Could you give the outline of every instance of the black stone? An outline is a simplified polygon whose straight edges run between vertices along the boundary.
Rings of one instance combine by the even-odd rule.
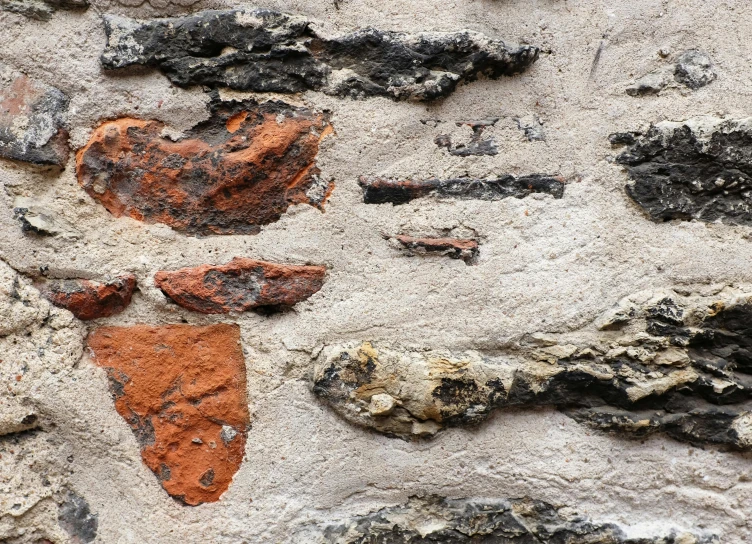
[[[98,516],[91,513],[89,505],[84,498],[70,491],[65,498],[64,502],[60,505],[58,518],[60,526],[71,536],[72,542],[79,543],[88,543],[94,541],[97,535],[98,523]]]

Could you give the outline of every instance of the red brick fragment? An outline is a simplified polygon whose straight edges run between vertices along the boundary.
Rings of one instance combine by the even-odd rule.
[[[188,505],[217,501],[228,488],[243,459],[250,420],[247,402],[245,365],[240,342],[240,331],[237,325],[220,324],[208,326],[175,325],[157,326],[103,327],[93,332],[88,339],[95,363],[107,371],[116,410],[128,422],[140,444],[143,461],[156,476],[168,494]]]
[[[226,265],[204,265],[192,268],[185,268],[175,271],[159,271],[155,276],[155,284],[169,297],[181,306],[194,311],[209,314],[241,312],[260,307],[279,306],[291,306],[308,298],[322,288],[326,273],[326,268],[322,266],[310,266],[282,265],[245,258],[236,258]]]
[[[78,319],[87,320],[111,316],[123,311],[130,303],[136,284],[135,275],[128,275],[120,276],[108,282],[99,282],[81,279],[51,280],[39,287],[44,297],[56,306],[70,310]]]
[[[127,216],[149,223],[163,223],[190,234],[255,234],[264,225],[278,220],[291,204],[306,203],[321,208],[333,187],[319,179],[315,159],[320,141],[332,131],[327,114],[278,102],[249,102],[215,102],[210,107],[211,117],[193,128],[177,141],[164,136],[165,125],[161,122],[124,118],[104,123],[95,130],[86,146],[77,153],[77,173],[79,182],[91,197],[100,202],[116,217]]]
[[[479,250],[479,246],[477,241],[470,239],[440,238],[417,238],[405,235],[399,235],[394,237],[401,245],[408,249],[417,253],[439,253],[455,259],[462,259],[468,264],[473,264],[477,257]]]

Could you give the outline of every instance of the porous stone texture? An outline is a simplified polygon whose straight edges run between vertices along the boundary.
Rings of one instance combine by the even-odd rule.
[[[177,85],[223,85],[235,90],[292,93],[308,90],[322,90],[331,94],[354,97],[385,96],[396,99],[429,100],[449,95],[460,82],[473,81],[482,75],[493,78],[520,73],[537,59],[540,51],[533,46],[511,46],[480,34],[466,31],[449,33],[404,33],[367,28],[334,37],[317,34],[314,23],[307,18],[265,9],[206,11],[186,17],[142,22],[110,15],[105,20],[108,43],[102,57],[104,68],[113,69],[138,64],[157,66]]]
[[[95,363],[107,371],[110,390],[118,412],[130,426],[140,446],[143,461],[156,476],[162,486],[173,498],[191,506],[217,501],[229,486],[242,461],[250,421],[246,398],[246,378],[238,326],[220,324],[202,327],[186,325],[111,327],[98,328],[86,339]]]
[[[23,15],[23,16],[41,21],[50,21],[55,13],[59,9],[86,9],[89,5],[88,0],[0,0],[0,10],[6,11]]]
[[[247,311],[253,308],[291,306],[308,298],[321,289],[326,275],[326,267],[310,266],[282,265],[244,258],[236,258],[226,265],[205,265],[173,271],[160,271],[154,276],[155,285],[182,307],[206,314],[216,314]]]
[[[651,126],[644,135],[638,135],[627,149],[616,157],[616,162],[624,165],[634,182],[626,187],[627,193],[654,221],[666,221],[674,219],[712,221],[747,225],[752,223],[750,183],[752,168],[748,149],[752,143],[752,118],[738,119],[692,118],[683,122],[662,122]],[[616,145],[623,141],[616,137]]]
[[[353,529],[356,543],[380,512],[415,542],[461,523],[464,515],[429,498],[455,505],[548,503],[558,526],[615,526],[632,541],[673,543],[712,538],[723,544],[748,544],[752,533],[752,454],[740,438],[747,436],[745,334],[723,311],[723,322],[708,318],[716,301],[732,309],[752,291],[752,225],[732,220],[737,204],[707,222],[699,205],[689,220],[655,221],[624,190],[635,183],[608,138],[631,147],[654,125],[706,118],[741,121],[752,115],[747,37],[752,33],[752,3],[739,1],[610,0],[412,0],[269,0],[253,4],[208,0],[185,7],[193,0],[94,0],[87,10],[58,9],[47,23],[0,9],[0,59],[13,70],[66,95],[70,153],[63,167],[0,159],[0,542],[68,544],[92,536],[95,544],[327,544],[326,527]],[[463,36],[539,49],[538,59],[517,75],[458,82],[447,95],[427,100],[444,69],[417,61],[391,91],[368,74],[392,62],[378,51],[356,59],[352,74],[331,65],[322,87],[281,93],[233,90],[221,81],[179,85],[168,79],[161,63],[106,69],[100,57],[109,47],[104,16],[150,26],[155,19],[199,18],[205,10],[250,12],[259,7],[305,20],[313,43],[363,34],[368,27],[393,38]],[[85,337],[104,327],[175,327],[236,326],[243,360],[236,364],[246,381],[234,405],[252,421],[227,488],[216,501],[190,506],[171,497],[142,455],[138,438],[110,393],[107,372],[94,361]],[[205,199],[197,211],[181,208],[165,189],[181,187],[200,195],[209,182],[183,173],[173,178],[135,153],[100,156],[116,165],[122,159],[134,181],[148,175],[164,184],[149,204],[187,213],[143,220],[127,212],[118,217],[79,183],[75,159],[105,123],[140,123],[160,127],[144,146],[179,146],[193,138],[211,154],[200,164],[217,179],[241,181],[247,177],[219,177],[233,156],[225,111],[277,109],[286,115],[262,122],[271,133],[322,117],[331,130],[314,152],[296,143],[279,151],[297,173],[288,178],[277,159],[246,166],[248,176],[294,183],[309,164],[320,171],[291,204],[280,194],[273,221],[256,225],[244,215],[256,209],[238,196],[237,222],[211,230],[220,215]],[[530,392],[502,379],[501,404],[475,412],[451,401],[454,389],[446,387],[449,421],[424,420],[441,430],[403,441],[340,414],[355,401],[328,402],[313,392],[314,373],[331,353],[356,350],[367,342],[407,386],[434,355],[497,375],[504,368],[522,378],[539,376],[541,388]],[[236,256],[271,263],[326,267],[326,280],[317,293],[287,309],[204,314],[172,302],[154,282],[157,272],[229,264]],[[520,180],[537,173],[559,178],[550,193],[509,181],[512,198],[467,198],[431,190],[399,205],[365,203],[359,176],[391,180]],[[46,300],[34,284],[73,278],[102,283],[132,273],[138,286],[123,312],[85,322]],[[192,59],[222,78],[269,66],[231,59],[272,56],[272,47],[233,51],[219,27],[198,27],[199,38],[217,30],[216,48]],[[405,398],[437,384],[430,378],[412,389],[373,392],[357,417],[393,423],[404,413]],[[439,253],[407,249],[395,237],[477,240],[480,250],[473,266]],[[717,78],[694,90],[674,79],[677,59],[690,49],[707,53]],[[644,291],[671,298],[683,312],[681,325],[646,317],[646,302],[635,298],[635,317],[617,303]],[[453,149],[471,143],[474,122],[493,120],[480,140],[494,139],[497,155],[456,155],[435,144],[436,136],[448,134]],[[624,89],[657,70],[670,80],[660,92],[633,98]],[[728,171],[744,172],[745,139],[721,140],[721,146],[735,152]],[[281,72],[253,73],[255,85],[276,85],[297,66],[288,56]],[[152,351],[150,373],[173,372],[170,350]],[[298,37],[284,43],[282,53],[319,56]],[[210,360],[196,386],[210,385],[225,356]],[[175,443],[175,457],[208,447],[191,439]],[[716,168],[705,154],[685,164],[687,172]],[[210,422],[218,444],[238,430]],[[378,82],[377,95],[351,90],[365,80]],[[210,475],[197,469],[188,480],[202,490]],[[130,333],[121,354],[145,348]],[[170,43],[155,43],[153,51],[171,53]],[[264,26],[245,18],[245,32]],[[733,186],[717,200],[737,198]],[[136,125],[128,125],[133,138],[144,138]],[[224,57],[235,72],[216,68]],[[654,391],[635,403],[628,396]],[[512,403],[511,389],[525,393]],[[542,128],[545,139],[529,138]]]
[[[328,188],[322,195],[310,190],[320,182],[315,161],[319,143],[331,130],[325,114],[275,101],[259,104],[252,100],[235,103],[214,102],[210,107],[210,119],[195,126],[182,137],[170,137],[163,122],[127,118],[107,122],[98,127],[87,144],[77,154],[77,173],[79,182],[89,195],[100,202],[116,217],[125,216],[152,223],[159,222],[193,234],[245,234],[258,232],[261,226],[275,221],[295,202],[321,206],[328,195]]]
[[[61,166],[66,162],[68,153],[68,135],[64,125],[68,99],[59,89],[34,80],[4,64],[0,63],[0,157],[44,165],[56,165]]]
[[[468,264],[474,264],[477,259],[479,251],[479,245],[477,241],[470,239],[438,238],[422,238],[403,235],[398,235],[393,238],[399,245],[408,250],[409,254],[416,255],[437,254],[447,256],[454,259],[462,259]]]
[[[79,319],[86,320],[108,317],[121,312],[129,305],[136,285],[136,277],[131,274],[103,282],[79,279],[57,280],[48,281],[39,286],[42,295],[54,305],[68,310]]]

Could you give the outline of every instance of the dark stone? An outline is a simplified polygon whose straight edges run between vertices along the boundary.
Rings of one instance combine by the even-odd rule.
[[[84,498],[70,491],[65,498],[64,502],[60,505],[58,519],[60,526],[71,536],[71,541],[75,544],[82,544],[92,542],[96,538],[98,526],[98,516],[91,513],[89,505]]]
[[[463,157],[471,156],[492,155],[498,154],[498,149],[493,138],[486,139],[482,139],[482,135],[485,128],[489,126],[494,126],[498,119],[498,117],[490,120],[464,123],[457,123],[457,126],[469,125],[473,132],[469,143],[453,145],[450,136],[446,134],[441,134],[436,137],[434,141],[438,147],[446,148],[451,155]]]
[[[432,195],[448,198],[485,200],[500,200],[508,197],[523,198],[532,193],[547,193],[558,199],[563,197],[565,182],[563,178],[538,174],[517,177],[509,175],[494,179],[460,178],[444,180],[433,178],[426,180],[394,180],[390,179],[361,177],[359,182],[363,190],[365,203],[372,204],[391,203],[395,205],[405,203],[417,198]]]
[[[677,123],[667,122],[652,126],[644,136],[637,137],[630,147],[616,157],[616,162],[625,166],[634,183],[626,186],[627,193],[655,222],[675,219],[689,220],[694,219],[710,222],[719,221],[730,224],[752,225],[752,131],[746,120],[728,120],[699,118]]]
[[[517,124],[519,130],[523,131],[524,134],[528,141],[545,141],[546,139],[543,127],[543,123],[537,115],[534,114],[519,118],[514,119]]]
[[[681,54],[677,60],[674,75],[676,81],[694,90],[700,88],[709,84],[717,78],[712,61],[706,53],[695,49],[691,49]]]
[[[35,19],[41,21],[49,21],[57,9],[86,9],[89,4],[86,0],[0,0],[0,10],[17,13],[31,19]]]
[[[306,18],[265,9],[206,11],[184,17],[158,19],[142,22],[117,16],[105,16],[107,46],[101,57],[104,68],[114,69],[136,64],[158,67],[171,81],[180,86],[196,85],[221,86],[248,91],[293,93],[308,90],[320,90],[329,94],[354,97],[384,96],[396,99],[429,100],[449,95],[460,82],[474,81],[480,75],[492,78],[520,73],[537,59],[539,50],[531,46],[510,46],[499,40],[490,40],[480,34],[471,32],[406,34],[369,28],[333,38],[320,36]]]
[[[68,134],[64,126],[68,103],[68,99],[60,90],[30,78],[0,63],[0,157],[43,165],[52,165],[63,166],[68,158]]]
[[[677,544],[711,544],[719,542],[718,537],[711,534],[698,535],[673,529],[653,537],[628,538],[620,527],[612,523],[595,522],[582,515],[561,515],[553,505],[526,497],[521,499],[449,499],[436,496],[410,497],[406,504],[386,508],[324,527],[322,536],[326,542],[333,544],[425,544],[433,543],[460,544],[482,543],[493,544]],[[431,524],[417,524],[413,520],[432,520]]]

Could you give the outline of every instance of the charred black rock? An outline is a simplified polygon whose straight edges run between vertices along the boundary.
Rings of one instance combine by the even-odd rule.
[[[620,527],[612,523],[598,523],[580,515],[563,515],[551,504],[530,498],[514,499],[450,499],[434,496],[422,497],[411,497],[406,504],[389,507],[322,528],[324,540],[332,544],[404,544],[435,543],[460,544],[464,543],[547,544],[670,544],[674,543],[699,544],[718,543],[715,535],[698,535],[676,530],[653,537],[628,538]]]
[[[365,203],[372,204],[391,203],[395,205],[405,203],[417,198],[432,195],[448,198],[486,200],[499,200],[510,197],[523,198],[532,193],[547,193],[558,199],[563,197],[565,183],[562,177],[540,174],[533,174],[519,177],[507,175],[494,179],[462,178],[443,180],[433,178],[426,180],[401,180],[361,177],[359,182],[363,190]]]
[[[64,502],[60,505],[58,518],[60,526],[71,536],[72,542],[81,544],[85,544],[91,542],[96,538],[98,526],[98,516],[91,513],[89,504],[84,498],[70,491],[66,496]]]
[[[206,11],[184,17],[159,19],[143,22],[117,16],[105,16],[107,46],[101,58],[104,68],[113,69],[138,64],[158,67],[174,83],[181,86],[195,85],[222,86],[248,91],[294,93],[309,90],[320,90],[333,95],[357,97],[384,96],[394,99],[430,100],[450,94],[460,82],[472,81],[480,75],[492,78],[519,73],[537,60],[539,50],[531,46],[511,46],[472,32],[404,34],[368,28],[338,37],[325,37],[316,32],[307,18],[264,9],[249,10]]]
[[[717,77],[712,61],[706,53],[695,49],[691,49],[681,54],[677,60],[675,68],[674,77],[678,82],[694,90],[705,86],[713,82]]]
[[[348,421],[395,437],[408,438],[433,435],[446,427],[478,424],[494,410],[515,407],[552,406],[581,422],[602,430],[640,437],[657,432],[694,444],[719,444],[742,450],[752,450],[752,295],[732,293],[715,300],[702,297],[683,297],[670,290],[630,296],[598,320],[595,342],[592,335],[531,336],[503,354],[432,352],[406,352],[368,344],[327,347],[314,368],[313,391]]]
[[[752,147],[752,127],[750,120],[725,120],[714,118],[697,118],[682,122],[665,122],[652,126],[644,136],[638,137],[630,147],[616,157],[616,162],[625,166],[634,183],[626,186],[627,193],[655,221],[666,221],[674,219],[708,221],[744,225],[752,224],[752,159],[749,154]]]

